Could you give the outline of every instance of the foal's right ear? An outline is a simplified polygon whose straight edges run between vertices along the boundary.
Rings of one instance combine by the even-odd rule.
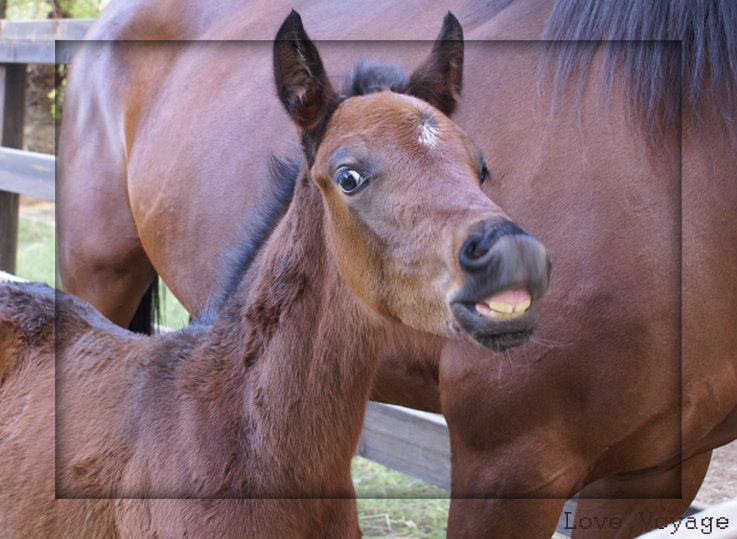
[[[293,9],[283,23],[275,37],[273,53],[274,73],[277,90],[280,100],[296,124],[304,131],[316,128],[329,113],[331,104],[337,99],[337,95],[330,84],[317,49],[305,32],[300,15]]]

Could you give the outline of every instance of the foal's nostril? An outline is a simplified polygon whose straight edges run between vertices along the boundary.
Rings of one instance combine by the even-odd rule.
[[[462,269],[466,271],[473,271],[479,269],[485,268],[487,264],[485,257],[489,252],[498,239],[506,235],[527,234],[524,230],[514,223],[510,221],[504,221],[490,226],[485,224],[483,231],[471,235],[466,239],[461,247],[459,254],[459,261]]]
[[[461,260],[463,265],[463,260],[469,261],[476,260],[480,258],[487,253],[490,246],[490,242],[483,235],[477,234],[471,236],[465,241],[461,251]]]

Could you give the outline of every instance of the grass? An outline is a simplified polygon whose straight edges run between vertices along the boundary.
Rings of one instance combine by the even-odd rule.
[[[159,323],[164,326],[173,329],[179,329],[186,326],[189,322],[189,314],[180,303],[170,290],[164,284],[160,279],[159,285],[160,287],[160,303],[161,319]]]
[[[54,243],[55,233],[55,227],[42,222],[22,217],[19,220],[18,243],[18,252],[16,270],[17,275],[28,280],[45,282],[51,286],[55,286],[55,247]]]
[[[356,493],[360,525],[365,537],[397,537],[440,538],[446,536],[446,523],[449,504],[449,492],[361,457],[354,457],[352,464],[352,476]]]

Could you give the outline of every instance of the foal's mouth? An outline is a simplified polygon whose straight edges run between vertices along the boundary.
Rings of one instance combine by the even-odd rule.
[[[538,323],[538,316],[532,304],[532,296],[526,287],[516,287],[483,295],[478,299],[459,294],[451,303],[451,309],[458,323],[477,342],[483,346],[492,350],[501,351],[523,344],[529,339]]]

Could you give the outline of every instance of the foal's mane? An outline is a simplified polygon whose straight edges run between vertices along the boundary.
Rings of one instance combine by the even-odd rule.
[[[397,64],[376,63],[366,59],[360,59],[344,78],[341,95],[348,97],[371,94],[385,90],[389,90],[398,93],[407,93],[409,86],[409,78],[405,71]]]
[[[258,211],[258,220],[241,223],[238,243],[223,256],[222,265],[224,269],[221,290],[217,297],[209,300],[204,312],[197,316],[197,322],[211,323],[228,297],[234,293],[242,279],[254,261],[257,254],[284,215],[292,200],[296,181],[299,174],[301,164],[299,160],[269,155],[269,169],[271,192]]]
[[[209,301],[205,311],[197,317],[197,322],[210,323],[214,320],[226,299],[234,293],[254,261],[259,251],[268,239],[286,212],[293,198],[294,188],[299,176],[302,164],[300,159],[273,155],[269,155],[270,163],[269,170],[272,193],[260,211],[260,219],[256,222],[249,221],[241,226],[242,231],[239,243],[224,256],[224,275],[221,290],[217,297]],[[340,92],[341,99],[388,90],[400,93],[406,93],[409,87],[409,77],[401,67],[395,64],[377,63],[361,58],[345,77]]]
[[[623,70],[625,89],[633,118],[653,143],[661,142],[667,133],[679,133],[681,108],[696,121],[696,108],[703,104],[713,105],[729,133],[737,134],[737,22],[737,3],[714,0],[674,0],[654,2],[650,0],[556,0],[541,37],[546,40],[563,40],[569,42],[548,52],[541,62],[541,72],[551,69],[554,79],[554,96],[561,93],[577,72],[585,75],[600,41],[610,41],[604,52],[604,75],[610,88],[618,68]],[[579,93],[583,90],[585,76],[579,80]]]

